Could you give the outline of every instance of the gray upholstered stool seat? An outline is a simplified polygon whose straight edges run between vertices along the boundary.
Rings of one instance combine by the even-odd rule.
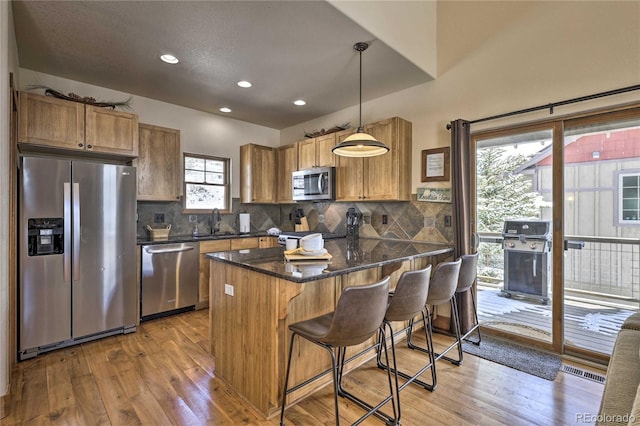
[[[284,426],[284,415],[287,395],[323,376],[324,372],[289,389],[288,382],[295,336],[299,336],[326,349],[330,353],[332,364],[336,424],[339,424],[338,396],[348,398],[367,411],[355,424],[359,424],[373,414],[389,424],[396,424],[396,405],[393,393],[394,389],[390,372],[387,375],[389,386],[389,395],[385,397],[375,406],[360,399],[342,387],[342,381],[347,347],[361,344],[376,334],[380,329],[384,340],[384,330],[381,326],[387,307],[389,284],[390,278],[386,278],[376,283],[368,285],[346,287],[341,294],[334,312],[288,325],[292,333],[290,343],[286,374],[283,393],[280,424]],[[381,412],[379,408],[391,401],[393,410],[393,417]],[[388,356],[385,345],[384,350],[386,359],[388,364]]]
[[[459,301],[459,297],[465,292],[469,292],[472,302],[473,314],[475,322],[461,337],[461,340],[466,340],[474,344],[479,345],[481,341],[481,335],[479,322],[477,312],[477,306],[473,289],[473,285],[476,280],[477,274],[478,253],[473,254],[468,254],[460,257],[462,261],[459,276],[457,288],[455,293],[456,305],[457,307]],[[477,332],[477,340],[472,340],[468,338],[473,332]],[[462,341],[458,341],[458,345],[462,345]]]
[[[454,329],[457,341],[440,353],[433,352],[431,348],[422,348],[414,344],[411,338],[412,331],[410,327],[407,343],[410,348],[424,352],[432,352],[435,361],[443,358],[457,365],[462,363],[462,346],[457,344],[460,339],[460,333],[458,313],[454,296],[457,288],[460,269],[462,261],[460,258],[455,261],[449,262],[443,262],[437,265],[430,282],[429,291],[426,303],[426,308],[430,323],[432,315],[429,306],[435,306],[450,302],[452,318],[454,322]],[[458,358],[457,360],[444,356],[457,345],[458,347]],[[432,388],[436,387],[435,380]]]

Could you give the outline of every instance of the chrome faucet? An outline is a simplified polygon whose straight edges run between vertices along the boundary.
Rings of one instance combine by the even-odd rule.
[[[215,233],[220,231],[220,223],[222,220],[220,213],[218,208],[214,208],[212,211],[211,216],[211,235],[215,234]]]

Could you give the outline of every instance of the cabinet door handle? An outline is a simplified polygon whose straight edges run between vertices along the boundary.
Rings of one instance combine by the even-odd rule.
[[[83,147],[83,144],[81,143],[78,144],[79,147]]]
[[[91,144],[88,144],[87,147],[87,149],[92,149],[93,148]]]

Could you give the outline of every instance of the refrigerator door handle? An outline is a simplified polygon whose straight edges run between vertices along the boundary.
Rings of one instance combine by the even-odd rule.
[[[63,242],[64,246],[63,263],[63,275],[65,283],[71,283],[71,208],[71,188],[69,182],[63,182],[64,206],[64,238]]]
[[[80,263],[79,259],[80,247],[80,206],[79,183],[73,183],[73,235],[73,278],[75,281],[79,280],[79,267]]]

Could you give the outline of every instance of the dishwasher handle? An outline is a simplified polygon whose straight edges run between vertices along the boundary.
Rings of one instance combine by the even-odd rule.
[[[187,251],[194,250],[194,247],[182,247],[176,248],[158,249],[149,247],[145,247],[145,251],[150,254],[174,253]]]

